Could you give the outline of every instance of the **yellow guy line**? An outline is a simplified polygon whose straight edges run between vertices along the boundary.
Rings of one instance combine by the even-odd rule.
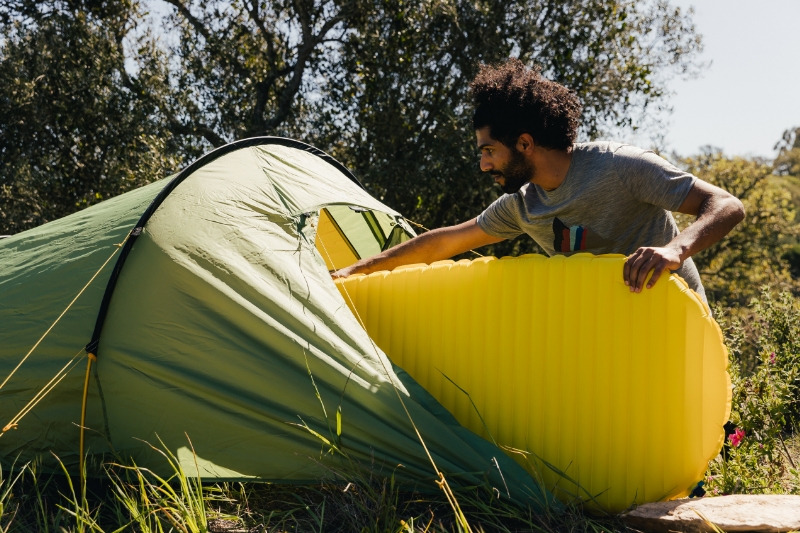
[[[121,243],[115,245],[116,248],[106,261],[102,265],[64,310],[22,359],[0,385],[1,390],[5,385],[28,358],[61,319],[89,286],[125,243],[130,235],[130,232]]]
[[[455,496],[446,480],[444,475],[438,468],[428,448],[402,398],[387,368],[378,353],[376,343],[368,336],[376,356],[380,362],[394,391],[402,406],[433,468],[439,479],[435,482],[442,489],[450,505],[453,509],[462,526],[469,533],[473,533],[465,515],[461,509]],[[366,332],[366,327],[364,322],[357,311],[354,303],[346,287],[347,286],[341,285],[351,305],[351,308],[364,331]],[[335,265],[322,239],[318,239],[328,257],[330,263],[335,269]]]
[[[0,432],[0,437],[8,431],[17,427],[22,418],[26,415],[51,391],[68,375],[70,371],[76,367],[83,359],[83,357],[75,361],[84,351],[83,347],[75,355],[28,403],[13,417],[9,423],[4,426]]]

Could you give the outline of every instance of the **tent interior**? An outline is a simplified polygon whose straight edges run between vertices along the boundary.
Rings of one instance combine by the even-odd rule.
[[[340,269],[351,265],[361,259],[370,257],[405,241],[414,236],[414,232],[402,218],[379,211],[366,209],[354,206],[330,205],[320,210],[315,244],[329,271]]]

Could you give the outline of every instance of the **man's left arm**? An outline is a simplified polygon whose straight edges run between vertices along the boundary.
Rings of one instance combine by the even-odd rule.
[[[647,288],[651,288],[658,280],[665,269],[670,270],[678,269],[684,260],[716,243],[731,231],[745,216],[744,206],[738,198],[719,188],[698,179],[679,208],[678,212],[698,216],[695,221],[665,246],[661,247],[641,247],[629,256],[624,266],[623,277],[632,292],[641,292],[648,275],[652,270],[653,274],[647,284]]]

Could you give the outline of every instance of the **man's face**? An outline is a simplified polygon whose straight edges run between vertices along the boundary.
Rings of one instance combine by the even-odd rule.
[[[478,149],[482,152],[480,164],[482,171],[490,173],[496,182],[506,194],[512,194],[516,192],[526,183],[532,180],[535,175],[535,168],[517,148],[509,148],[500,142],[489,137],[488,128],[483,128],[476,131]]]

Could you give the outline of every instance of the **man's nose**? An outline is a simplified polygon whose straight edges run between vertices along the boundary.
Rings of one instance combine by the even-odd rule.
[[[481,156],[480,163],[480,168],[483,172],[487,172],[491,170],[492,170],[493,166],[486,156]]]

